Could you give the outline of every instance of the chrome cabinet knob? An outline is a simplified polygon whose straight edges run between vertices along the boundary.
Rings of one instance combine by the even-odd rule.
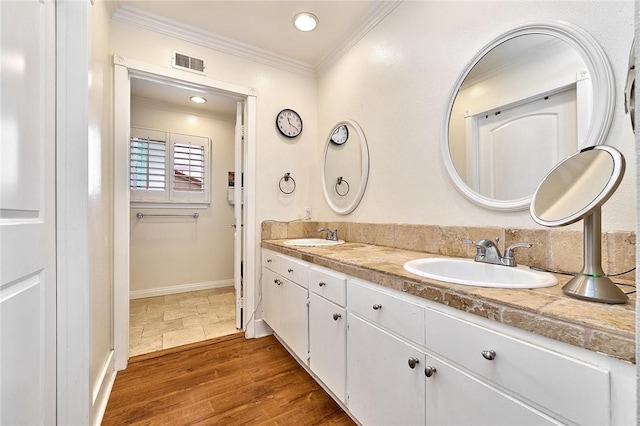
[[[274,279],[274,283],[278,285],[278,286],[282,284],[282,281],[278,279]]]
[[[494,360],[496,356],[496,352],[492,349],[490,350],[483,350],[481,353],[483,357],[487,360]]]
[[[425,366],[425,376],[428,377],[432,377],[436,372],[436,367],[431,366],[427,366],[426,368]]]
[[[326,283],[324,282],[320,282],[317,284],[321,287],[326,286]]]
[[[294,272],[293,271],[293,269],[289,268],[288,271],[290,273]]]
[[[341,314],[337,313],[334,313],[333,316],[334,321],[337,321],[340,317],[341,319]]]
[[[375,304],[371,307],[375,310],[380,310],[382,307],[382,305],[380,304]]]
[[[410,357],[408,360],[408,364],[411,369],[414,369],[419,363],[419,359],[414,357]]]
[[[267,259],[267,263],[271,263],[272,261],[272,259]]]

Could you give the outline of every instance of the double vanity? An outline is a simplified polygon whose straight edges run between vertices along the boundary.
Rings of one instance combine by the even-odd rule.
[[[471,228],[449,233],[454,227],[384,224],[390,232],[375,230],[374,242],[366,241],[373,226],[338,222],[319,225],[327,238],[302,223],[287,223],[285,237],[267,232],[263,223],[261,296],[262,318],[288,350],[356,421],[364,425],[636,425],[635,294],[609,278],[601,267],[605,247],[609,271],[618,251],[603,244],[616,233],[601,234],[601,208],[622,180],[626,163],[617,149],[603,145],[611,123],[615,88],[611,67],[601,47],[584,31],[567,22],[539,22],[513,29],[492,41],[468,63],[452,91],[442,139],[443,160],[455,187],[476,205],[503,212],[529,209],[535,223],[552,228],[583,221],[583,268],[572,277],[532,269],[515,262],[519,250],[552,251],[549,238],[529,243],[513,235],[543,235],[541,230],[500,230],[506,249],[502,256],[496,239],[465,240],[478,233]],[[370,155],[364,132],[354,120],[342,120],[329,131],[324,150],[322,176],[324,199],[335,214],[348,215],[359,205],[367,185]],[[476,250],[475,257],[459,258],[468,250],[449,250],[453,233]],[[528,264],[559,269],[555,252]],[[562,250],[574,256],[580,249],[564,243]],[[389,244],[405,237],[408,245]],[[540,81],[528,87],[522,81]]]
[[[635,424],[635,365],[616,354],[615,340],[609,341],[610,354],[597,353],[597,349],[576,346],[574,340],[586,323],[581,316],[589,310],[604,315],[624,310],[620,306],[596,304],[565,298],[557,285],[534,290],[485,288],[449,283],[421,277],[406,270],[403,264],[416,258],[451,259],[408,250],[349,242],[324,246],[292,245],[286,240],[262,240],[262,296],[263,318],[286,347],[326,390],[361,424],[437,424],[512,425],[567,424],[620,425]],[[595,325],[585,333],[595,336],[600,332]],[[607,326],[614,328],[621,318],[613,318]],[[562,276],[554,276],[561,285],[568,280]],[[549,314],[533,309],[547,306]]]

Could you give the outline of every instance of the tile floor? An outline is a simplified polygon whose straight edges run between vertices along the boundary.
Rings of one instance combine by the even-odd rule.
[[[235,325],[235,295],[233,286],[215,289],[205,290],[139,299],[131,299],[130,304],[130,356],[134,356],[196,342],[237,332]]]

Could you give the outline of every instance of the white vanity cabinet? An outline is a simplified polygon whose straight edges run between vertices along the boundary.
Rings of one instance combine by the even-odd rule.
[[[424,373],[425,353],[359,316],[349,313],[348,318],[347,347],[347,363],[348,409],[362,425],[425,425],[425,378]]]
[[[314,266],[310,268],[309,279],[309,365],[311,370],[342,403],[346,403],[346,330],[347,318],[345,306],[346,302],[346,276],[322,267]]]
[[[635,366],[618,360],[398,291],[264,249],[263,254],[263,318],[291,351],[352,415],[361,425],[542,425],[563,424],[611,426],[636,424],[636,397]]]
[[[608,369],[579,360],[475,324],[443,313],[428,309],[426,313],[427,335],[426,339],[430,350],[441,355],[472,372],[483,381],[503,390],[534,407],[538,407],[552,414],[554,418],[565,419],[569,423],[606,425],[610,424],[611,398],[610,383],[611,379]]]
[[[426,378],[426,425],[439,425],[510,426],[534,426],[562,424],[526,405],[514,398],[490,386],[471,375],[434,356],[427,355],[423,370]]]
[[[399,424],[406,425],[425,424],[425,377],[423,372],[425,364],[425,352],[418,345],[424,345],[424,307],[394,295],[390,292],[381,291],[381,287],[355,279],[349,279],[347,289],[348,311],[347,352],[347,386],[349,411],[364,425],[374,424],[387,425]]]
[[[262,289],[263,295],[263,319],[297,356],[301,360],[306,363],[308,359],[308,293],[307,289],[308,281],[308,264],[299,260],[264,250],[263,255]]]

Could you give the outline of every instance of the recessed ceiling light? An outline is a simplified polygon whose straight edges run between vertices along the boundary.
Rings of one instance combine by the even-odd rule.
[[[295,15],[293,20],[295,27],[301,31],[307,32],[315,29],[318,23],[318,18],[314,15],[307,12],[303,12]]]
[[[202,104],[206,103],[207,101],[206,99],[200,96],[192,96],[191,95],[190,100],[195,103]]]

